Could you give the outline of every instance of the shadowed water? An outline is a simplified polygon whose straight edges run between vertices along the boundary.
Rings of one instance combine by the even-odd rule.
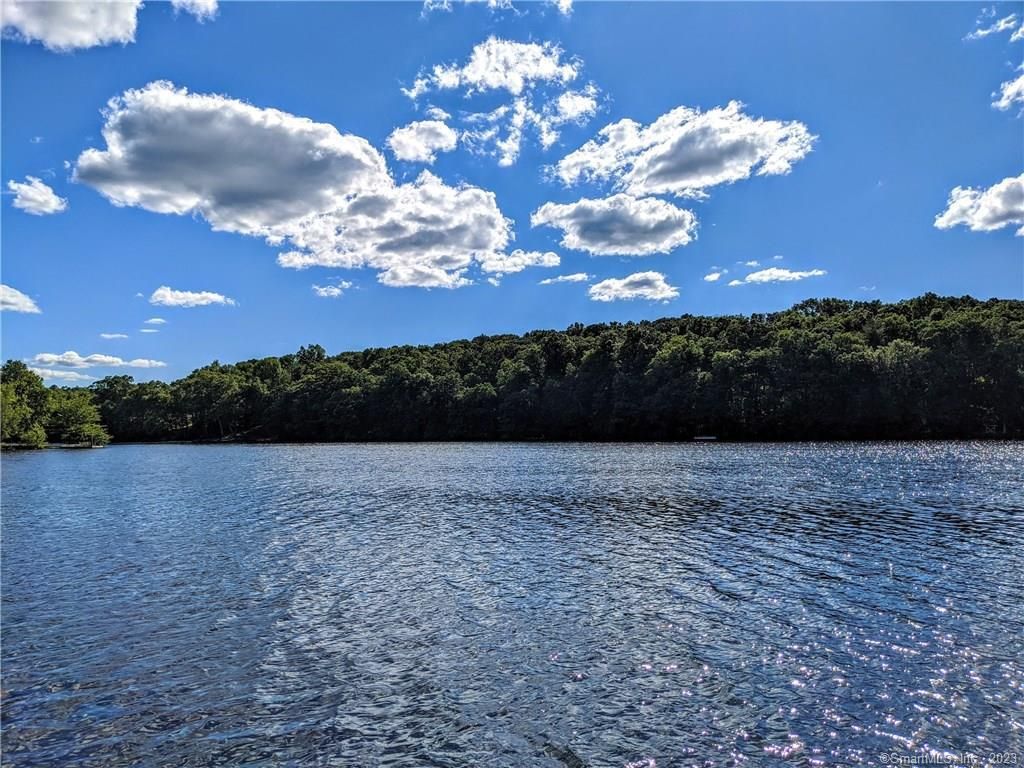
[[[1024,752],[1024,448],[1011,442],[815,445],[525,445],[125,446],[89,451],[47,451],[3,456],[3,764],[13,766],[588,766],[879,765],[881,754]]]

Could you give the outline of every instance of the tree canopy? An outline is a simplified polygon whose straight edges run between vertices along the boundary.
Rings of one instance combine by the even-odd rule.
[[[429,346],[379,348],[329,355],[318,345],[302,347],[297,353],[224,365],[216,361],[175,382],[135,382],[128,376],[108,376],[89,387],[104,424],[117,441],[193,440],[678,440],[706,434],[725,439],[853,439],[1021,436],[1024,432],[1024,301],[942,297],[930,294],[893,304],[827,299],[811,299],[779,313],[712,317],[687,315],[639,323],[576,324],[565,330],[480,337]]]
[[[44,446],[48,441],[66,444],[95,446],[109,443],[110,437],[102,425],[92,391],[80,388],[45,387],[42,379],[21,361],[10,360],[5,363],[0,374],[0,388],[3,392],[0,407],[0,440],[3,444],[36,448]]]

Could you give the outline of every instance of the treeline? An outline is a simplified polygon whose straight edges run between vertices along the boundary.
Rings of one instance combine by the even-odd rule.
[[[346,441],[387,440],[680,440],[705,435],[736,439],[938,438],[1024,435],[1024,301],[940,297],[930,294],[893,304],[832,299],[808,300],[780,313],[721,317],[685,316],[642,323],[574,325],[565,330],[484,337],[429,346],[370,349],[330,356],[318,345],[303,347],[297,353],[225,365],[215,362],[177,381],[136,383],[128,376],[108,376],[89,387],[106,429],[119,441],[196,440]]]
[[[86,389],[74,388],[45,387],[41,378],[20,361],[6,361],[0,372],[0,443],[8,447],[39,448],[50,442],[65,444],[96,446],[107,444],[111,438],[102,425],[93,393]]]

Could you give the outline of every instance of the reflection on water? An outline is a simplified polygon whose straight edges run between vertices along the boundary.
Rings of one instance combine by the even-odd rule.
[[[5,765],[586,766],[876,765],[881,753],[1024,751],[1024,451],[1014,443],[890,444],[829,445],[613,445],[127,446],[94,451],[29,453],[3,456],[3,757]]]

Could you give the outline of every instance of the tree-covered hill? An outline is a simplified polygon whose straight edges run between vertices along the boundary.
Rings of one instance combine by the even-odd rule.
[[[119,441],[162,440],[685,440],[701,434],[736,439],[938,438],[1024,435],[1024,301],[940,297],[930,294],[893,304],[832,299],[808,300],[780,313],[722,317],[684,316],[642,323],[574,325],[566,330],[483,337],[429,346],[405,346],[328,355],[316,344],[295,353],[225,365],[215,362],[173,383],[136,383],[128,376],[109,376],[90,387],[106,428]]]

